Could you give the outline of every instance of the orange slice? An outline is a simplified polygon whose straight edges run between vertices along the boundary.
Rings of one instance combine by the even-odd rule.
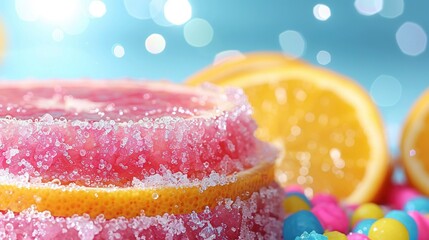
[[[208,69],[191,77],[188,84],[199,84],[208,81],[221,85],[228,85],[242,87],[254,109],[254,117],[258,124],[257,136],[263,140],[277,142],[284,150],[282,159],[277,162],[276,177],[281,185],[298,184],[302,185],[308,195],[320,192],[328,192],[349,203],[360,203],[373,200],[382,186],[389,172],[389,165],[387,145],[380,115],[367,92],[354,82],[330,71],[314,67],[298,61],[293,65],[286,57],[282,64],[278,59],[284,56],[280,54],[274,55],[276,60],[272,60],[273,52],[264,56],[259,55],[257,62],[252,58],[245,58],[231,68],[225,67],[229,72],[221,73]],[[265,62],[278,61],[275,65],[265,64]],[[221,65],[213,68],[222,69]]]
[[[429,151],[427,144],[429,141],[429,89],[423,93],[413,106],[405,121],[404,128],[403,128],[400,146],[401,154],[401,161],[407,177],[411,184],[412,185],[422,192],[428,195],[429,193]]]
[[[41,183],[37,184],[27,183],[0,183],[0,210],[10,210],[16,212],[20,212],[33,206],[39,211],[49,210],[52,216],[69,216],[87,214],[93,218],[101,214],[107,219],[123,216],[127,218],[139,216],[143,211],[146,216],[164,215],[164,213],[175,214],[184,214],[203,211],[207,206],[211,208],[217,206],[219,201],[228,198],[234,200],[238,197],[243,200],[248,199],[252,193],[273,183],[274,179],[274,162],[264,162],[252,168],[227,177],[227,183],[208,187],[203,190],[201,185],[181,187],[171,186],[152,188],[140,188],[136,187],[120,188],[101,188],[60,185]]]
[[[198,85],[203,82],[208,82],[217,83],[218,81],[222,81],[226,78],[245,72],[256,71],[270,67],[280,66],[284,66],[285,64],[292,65],[301,63],[302,62],[290,57],[284,55],[276,53],[266,52],[255,52],[253,53],[249,53],[243,56],[233,56],[229,58],[218,63],[208,67],[202,71],[197,74],[192,76],[187,80],[187,84],[192,85]]]

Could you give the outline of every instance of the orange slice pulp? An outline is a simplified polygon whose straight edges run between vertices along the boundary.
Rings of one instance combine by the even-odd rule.
[[[271,185],[274,180],[274,162],[264,162],[254,167],[229,176],[227,183],[210,186],[203,190],[201,185],[191,186],[171,186],[151,188],[128,187],[124,188],[117,187],[109,188],[102,188],[75,186],[49,184],[15,183],[0,183],[0,210],[10,210],[16,212],[20,212],[33,206],[39,211],[49,210],[52,216],[69,216],[87,214],[91,217],[95,217],[101,214],[107,219],[118,217],[124,217],[129,218],[138,216],[143,213],[147,216],[163,215],[164,213],[175,214],[184,214],[203,211],[207,206],[211,208],[217,206],[219,201],[228,198],[234,200],[238,197],[243,200],[248,199],[253,192],[257,192],[260,188]]]
[[[402,133],[400,148],[401,152],[401,161],[408,180],[415,188],[427,195],[429,194],[429,151],[426,144],[429,142],[429,91],[425,91],[419,98],[411,109],[406,119]]]
[[[243,88],[254,110],[253,116],[260,127],[255,133],[261,140],[276,142],[284,149],[283,156],[276,164],[276,178],[282,186],[298,184],[304,187],[306,194],[311,195],[322,192],[328,192],[349,203],[360,203],[374,200],[390,171],[387,145],[380,115],[368,94],[356,83],[342,76],[321,68],[317,68],[303,62],[291,59],[275,53],[259,53],[257,60],[253,57],[243,58],[237,63],[222,63],[226,67],[216,65],[190,77],[187,83],[193,85],[200,84],[207,81],[220,85],[234,86]],[[229,71],[219,73],[224,67]]]

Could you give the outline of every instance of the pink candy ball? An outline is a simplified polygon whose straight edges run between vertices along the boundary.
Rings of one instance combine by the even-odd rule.
[[[347,235],[347,240],[369,240],[371,239],[366,236],[366,235],[358,233],[349,233],[351,234]]]
[[[285,193],[292,192],[296,192],[305,194],[304,193],[304,188],[303,190],[302,186],[298,185],[290,185],[284,188]]]
[[[409,211],[408,214],[413,218],[417,225],[418,231],[418,240],[424,240],[429,239],[429,223],[428,219],[417,211]]]
[[[320,204],[328,203],[338,205],[338,201],[336,197],[330,194],[325,194],[321,193],[323,194],[318,194],[313,197],[311,201],[313,206]]]
[[[317,217],[326,231],[338,231],[343,233],[347,233],[349,229],[349,220],[347,216],[345,211],[338,204],[326,203],[320,203],[315,205],[312,209],[313,214]]]
[[[409,186],[401,184],[395,184],[397,185],[392,185],[387,195],[387,199],[386,199],[389,206],[393,209],[402,210],[404,206],[409,200],[421,195],[418,191]]]

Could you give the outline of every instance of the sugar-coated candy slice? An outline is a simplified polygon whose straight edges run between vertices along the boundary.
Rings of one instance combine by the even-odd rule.
[[[382,208],[378,205],[374,203],[367,203],[360,205],[353,213],[351,219],[351,224],[353,228],[360,220],[365,219],[371,218],[372,219],[379,219],[383,217],[384,216],[384,212]]]
[[[283,200],[283,210],[284,208],[286,214],[291,214],[301,210],[310,210],[312,206],[311,207],[311,203],[309,200],[303,193],[299,192],[287,192],[285,197]]]
[[[420,196],[411,199],[406,202],[404,206],[404,211],[418,211],[423,214],[428,214],[429,212],[429,198],[424,196]]]
[[[416,211],[411,211],[407,212],[414,220],[416,224],[418,229],[417,234],[418,232],[418,240],[424,240],[429,239],[429,219],[421,214],[420,212]]]
[[[385,218],[391,218],[395,219],[399,221],[406,227],[409,234],[409,239],[412,240],[417,240],[418,238],[418,228],[416,223],[414,219],[404,211],[396,210],[391,210],[393,211],[389,211],[385,216]]]
[[[320,222],[317,218],[312,212],[306,210],[302,210],[290,215],[284,220],[283,227],[283,236],[284,240],[293,240],[304,232],[310,232],[314,231],[314,232],[319,234],[323,234],[324,230]]]
[[[354,227],[352,231],[354,233],[358,233],[363,234],[367,236],[370,228],[371,228],[372,224],[377,220],[375,219],[362,219],[364,220],[360,220]]]
[[[409,240],[409,234],[406,227],[399,221],[395,219],[389,218],[381,218],[379,219],[373,223],[369,231],[368,236],[371,240]]]
[[[255,123],[251,117],[251,109],[243,92],[238,89],[208,86],[193,88],[167,83],[155,83],[131,81],[75,81],[69,82],[0,83],[0,227],[0,235],[18,239],[34,238],[39,239],[143,239],[156,237],[160,239],[213,239],[223,237],[234,239],[280,239],[284,214],[281,210],[280,188],[273,180],[274,170],[250,172],[266,164],[273,166],[277,151],[268,144],[260,141],[254,135]],[[210,189],[226,192],[233,195],[210,194]],[[185,206],[188,210],[175,212]],[[144,197],[135,197],[140,193],[145,193]],[[112,211],[112,205],[121,207]],[[64,197],[59,202],[58,194]],[[253,189],[248,188],[262,183]],[[150,215],[149,209],[155,210]]]
[[[311,210],[315,216],[319,219],[324,229],[330,231],[338,231],[343,233],[347,233],[349,229],[349,220],[345,211],[342,207],[337,204],[327,203],[320,203],[313,207]]]
[[[359,233],[351,233],[347,235],[347,240],[370,240],[367,235],[366,235]]]
[[[327,239],[329,240],[347,240],[347,236],[344,233],[336,231],[328,231],[323,234],[323,235],[329,238]]]
[[[221,174],[229,174],[254,166],[266,149],[253,135],[256,125],[250,116],[251,110],[243,91],[235,89],[223,89],[212,86],[193,88],[168,83],[135,81],[70,81],[66,82],[13,82],[0,84],[0,168],[15,174],[27,173],[33,178],[41,178],[45,181],[58,180],[62,183],[72,182],[87,186],[113,185],[129,185],[134,178],[142,180],[150,176],[181,173],[191,179],[200,179],[214,172]]]

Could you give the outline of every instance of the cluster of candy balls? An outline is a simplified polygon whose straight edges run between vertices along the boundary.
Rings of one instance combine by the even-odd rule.
[[[380,205],[373,203],[366,203],[358,206],[341,204],[334,196],[327,194],[318,194],[309,200],[300,187],[289,187],[285,190],[285,194],[283,202],[283,207],[286,213],[286,217],[283,224],[283,236],[284,240],[393,240],[429,240],[429,198],[420,194],[412,188],[402,185],[393,185],[386,195],[385,201]]]

